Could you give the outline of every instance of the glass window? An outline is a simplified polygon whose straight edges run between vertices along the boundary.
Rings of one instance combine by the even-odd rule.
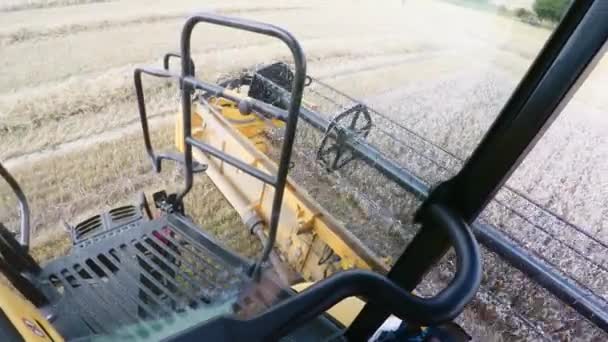
[[[337,33],[339,44],[326,34],[323,38],[302,41],[309,59],[309,74],[315,79],[306,89],[304,106],[321,114],[327,121],[334,120],[337,126],[348,126],[352,117],[338,116],[362,102],[368,106],[370,129],[359,131],[351,140],[358,144],[369,146],[378,154],[360,155],[352,162],[328,174],[323,167],[307,162],[317,158],[324,132],[301,123],[294,168],[291,175],[361,239],[381,256],[397,257],[416,230],[411,218],[420,201],[380,172],[377,168],[387,161],[416,176],[425,187],[430,187],[454,175],[479,142],[552,32],[556,23],[538,19],[531,2],[453,1],[394,1],[382,6],[364,2],[341,9],[345,19],[338,22],[322,13],[315,17],[316,30]],[[286,26],[297,31],[302,29],[294,22],[285,22]]]
[[[551,33],[554,25],[547,21],[540,21],[534,11],[531,2],[461,1],[402,1],[380,11],[355,7],[348,10],[348,21],[342,24],[341,33],[364,29],[365,32],[341,40],[344,45],[355,38],[360,49],[349,49],[335,57],[327,57],[318,61],[311,59],[310,73],[332,86],[364,102],[378,112],[371,116],[374,123],[368,140],[377,145],[383,153],[401,164],[428,183],[434,184],[453,175],[479,142]]]
[[[608,139],[606,133],[608,129],[606,87],[608,79],[608,58],[605,54],[586,80],[567,103],[559,116],[488,206],[484,211],[479,220],[493,224],[515,242],[525,248],[589,293],[604,300],[608,299]],[[537,322],[544,332],[560,339],[569,334],[577,334],[588,323],[571,311],[565,309],[536,287],[528,297],[537,297],[536,311],[529,307],[529,302],[517,299],[512,285],[499,288],[497,292],[507,297],[514,310]],[[587,337],[600,336],[599,330],[588,327],[583,330]],[[508,279],[495,274],[494,283],[500,280],[509,283]],[[551,332],[552,326],[559,326],[556,332]]]

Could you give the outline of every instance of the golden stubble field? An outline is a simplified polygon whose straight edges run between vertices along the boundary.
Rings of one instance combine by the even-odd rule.
[[[66,251],[64,222],[73,224],[100,210],[134,200],[139,191],[179,187],[179,172],[170,168],[160,177],[152,173],[141,142],[131,72],[136,65],[159,64],[162,53],[178,50],[179,32],[186,15],[203,9],[260,20],[288,28],[301,42],[307,54],[310,74],[365,102],[463,159],[472,151],[550,34],[550,30],[531,26],[505,16],[439,1],[412,0],[383,2],[383,6],[371,1],[335,1],[330,4],[320,1],[195,1],[7,0],[0,5],[0,158],[27,190],[32,207],[38,258],[44,259]],[[608,62],[602,61],[556,122],[508,183],[604,241],[608,241],[608,154],[605,88]],[[583,339],[605,337],[488,252],[484,261],[489,274],[476,300],[460,319],[478,339]],[[199,76],[212,80],[259,63],[285,59],[289,54],[283,46],[266,38],[202,25],[194,35],[193,50]],[[191,214],[233,248],[247,255],[255,255],[260,245],[245,233],[238,218],[206,177],[200,176],[189,201]],[[157,148],[172,148],[172,116],[177,108],[176,89],[164,82],[146,80],[146,94]],[[549,246],[550,255],[558,266],[582,270],[573,275],[606,297],[608,286],[600,281],[605,271],[587,267],[560,251],[558,246]],[[527,242],[527,247],[542,254],[544,237],[534,230],[521,228],[506,215],[490,211],[487,218]],[[0,187],[0,220],[16,223],[16,204],[3,183]],[[585,241],[566,236],[577,249],[590,250]],[[592,251],[597,262],[604,265],[603,254]],[[354,230],[361,236],[383,236]],[[395,240],[393,246],[405,245],[405,241]]]

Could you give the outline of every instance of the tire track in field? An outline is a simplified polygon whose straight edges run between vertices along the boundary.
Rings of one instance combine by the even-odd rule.
[[[3,68],[0,72],[0,91],[13,92],[23,87],[49,82],[55,82],[69,76],[97,71],[147,59],[158,51],[175,49],[182,24],[177,13],[165,14],[158,12],[149,17],[157,23],[148,23],[143,20],[135,19],[132,25],[118,25],[111,24],[101,30],[87,29],[85,23],[79,23],[80,32],[56,38],[51,35],[44,39],[35,42],[29,41],[26,33],[24,42],[8,45],[0,59],[0,64]],[[374,54],[376,50],[389,46],[394,49],[397,44],[416,48],[429,43],[420,38],[405,37],[388,28],[380,28],[373,30],[354,28],[336,36],[328,36],[327,31],[335,31],[337,23],[325,16],[320,19],[320,24],[308,29],[308,23],[301,19],[309,16],[306,7],[289,7],[284,10],[271,7],[252,7],[244,11],[269,13],[254,16],[258,19],[281,24],[294,32],[303,44],[314,43],[314,39],[333,40],[336,48],[348,48]],[[216,28],[208,28],[204,34],[199,34],[193,42],[193,46],[210,51],[248,45],[263,38],[247,37],[241,34],[224,36],[223,32]],[[352,48],[358,44],[365,46],[375,46],[372,50]],[[240,7],[225,10],[228,11],[243,11]],[[128,19],[119,19],[123,22],[128,23]],[[38,58],[41,54],[46,58]],[[357,38],[362,38],[359,44]],[[108,49],[107,45],[114,47]],[[58,30],[64,31],[65,27]]]
[[[13,12],[31,10],[50,8],[63,7],[82,5],[97,3],[112,2],[117,0],[26,0],[18,0],[20,1],[9,2],[8,4],[0,5],[0,13],[5,12]]]
[[[52,146],[23,154],[15,157],[4,159],[3,164],[8,168],[16,168],[26,163],[34,163],[43,159],[51,158],[82,151],[88,149],[101,143],[117,140],[126,135],[133,134],[141,130],[141,125],[139,119],[130,122],[125,125],[117,127],[113,129],[62,143],[62,144]],[[151,130],[157,127],[168,125],[174,122],[173,112],[165,112],[152,116],[150,116],[148,122]],[[142,139],[142,151],[143,149],[143,137]]]
[[[0,134],[5,141],[4,156],[15,157],[22,153],[21,138],[29,132],[39,132],[43,139],[36,139],[35,143],[27,147],[26,152],[45,147],[45,144],[55,145],[63,139],[74,140],[79,135],[96,134],[101,130],[94,120],[101,118],[97,113],[106,112],[108,116],[102,117],[101,129],[112,128],[126,122],[120,117],[125,114],[132,115],[135,102],[131,74],[135,65],[130,65],[109,70],[101,73],[86,74],[58,83],[45,84],[16,93],[0,96],[0,114],[3,118],[0,127]],[[274,52],[274,43],[269,44],[254,44],[248,47],[241,47],[194,55],[195,60],[212,60],[204,69],[207,78],[214,79],[223,74],[228,74],[240,71],[242,65],[251,65],[257,60],[269,61],[287,58],[287,51],[281,54]],[[332,43],[332,39],[314,38],[307,40],[313,51],[309,56],[311,66],[332,64],[337,66],[347,64],[346,62],[356,60],[358,67],[368,68],[367,64],[407,59],[414,52],[403,52],[401,48],[393,51],[388,49],[381,53],[368,54],[343,50],[331,50],[325,48]],[[144,82],[146,96],[150,102],[149,112],[167,109],[162,104],[172,92],[165,83],[150,83],[147,78]],[[72,125],[65,126],[65,123],[75,122],[79,117],[82,121],[78,125],[83,133],[70,133]],[[48,129],[64,124],[63,132],[68,136],[59,136]],[[149,65],[154,63],[148,61],[136,65]],[[230,63],[223,63],[228,55]],[[273,55],[279,58],[268,58]]]
[[[49,123],[60,122],[76,117],[83,117],[81,128],[87,126],[87,117],[103,111],[110,107],[115,107],[120,104],[122,109],[114,109],[113,112],[133,111],[135,100],[133,94],[133,87],[130,75],[133,65],[109,70],[96,76],[84,75],[50,87],[44,86],[28,90],[20,94],[11,94],[0,97],[0,111],[4,117],[0,126],[0,133],[6,139],[11,135],[22,137],[23,132],[44,129]],[[161,104],[168,101],[166,95],[172,94],[172,90],[166,88],[166,84],[156,82],[151,84],[146,79],[144,85],[150,113],[167,109]],[[339,65],[348,60],[358,59],[361,66],[360,56],[345,55],[339,52],[335,54],[325,54],[317,57],[325,63]],[[207,72],[215,76],[224,73],[238,72],[241,68],[229,69],[220,68],[214,71],[208,68]],[[390,59],[402,58],[403,54],[387,54]],[[265,50],[266,44],[250,46],[251,48]],[[235,49],[235,54],[243,49]],[[10,157],[19,157],[10,153]],[[110,117],[105,121],[113,121]],[[153,64],[149,62],[140,65]],[[369,59],[379,58],[376,56]]]
[[[95,22],[91,22],[84,24],[77,24],[63,25],[47,29],[33,30],[24,28],[12,32],[0,33],[0,45],[5,47],[21,43],[37,40],[56,38],[86,32],[92,32],[120,27],[122,28],[144,24],[160,23],[178,19],[185,18],[188,14],[184,11],[160,15],[151,15],[133,18],[129,18],[120,20],[106,20]],[[271,6],[263,7],[265,6],[242,7],[239,6],[235,7],[219,8],[214,10],[215,13],[227,15],[241,14],[268,13],[282,12],[307,9],[307,7],[301,6],[281,7]]]

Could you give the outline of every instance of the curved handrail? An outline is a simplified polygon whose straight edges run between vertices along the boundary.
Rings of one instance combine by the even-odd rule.
[[[167,70],[152,68],[136,68],[134,71],[134,81],[137,101],[141,124],[142,126],[144,141],[146,151],[152,162],[155,172],[161,172],[161,161],[164,159],[173,159],[168,156],[162,154],[158,155],[155,153],[151,142],[147,117],[147,112],[145,104],[145,99],[142,82],[142,74],[145,74],[162,78],[170,78],[179,79],[179,76],[171,73]]]
[[[19,202],[20,210],[20,236],[19,243],[24,247],[26,252],[29,247],[30,243],[30,236],[31,232],[30,221],[30,214],[29,205],[26,196],[17,182],[4,166],[0,162],[0,175],[9,185],[17,197]]]

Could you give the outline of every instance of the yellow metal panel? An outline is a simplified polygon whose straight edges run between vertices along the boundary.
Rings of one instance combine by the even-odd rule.
[[[385,272],[388,266],[340,224],[302,189],[297,186],[293,180],[289,178],[287,183],[277,236],[277,247],[293,268],[301,272],[306,279],[313,280],[321,279],[334,272],[338,268],[350,268],[355,267]],[[266,148],[260,144],[264,142],[265,129],[272,124],[251,115],[241,115],[235,107],[224,101],[218,103],[217,111],[210,111],[204,106],[195,106],[193,112],[193,128],[198,129],[195,137],[264,171],[272,174],[276,173],[276,164],[265,155]],[[209,164],[208,175],[245,221],[254,211],[268,224],[270,214],[272,197],[274,189],[260,181],[214,158],[208,158],[202,153],[195,151],[194,155],[197,160]],[[320,264],[326,245],[340,258],[340,265],[330,263]],[[179,148],[182,138],[177,135],[176,140]],[[182,131],[178,120],[177,133]],[[257,141],[249,137],[262,138]]]
[[[26,341],[52,341],[57,342],[64,340],[56,331],[53,327],[40,313],[31,303],[4,285],[0,283],[0,307],[16,329]]]

